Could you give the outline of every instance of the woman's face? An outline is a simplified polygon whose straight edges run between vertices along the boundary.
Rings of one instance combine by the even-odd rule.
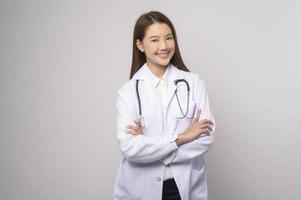
[[[166,67],[169,63],[175,51],[175,42],[170,28],[167,24],[161,23],[155,23],[151,25],[150,25],[147,30],[145,36],[142,41],[138,40],[136,42],[137,46],[139,50],[145,53],[146,59],[148,64],[152,66]]]

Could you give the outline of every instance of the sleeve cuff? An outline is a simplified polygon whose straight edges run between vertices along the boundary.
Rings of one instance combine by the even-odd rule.
[[[176,154],[174,153],[177,153],[173,151],[179,148],[178,147],[176,143],[177,142],[175,142],[178,137],[177,135],[171,135],[168,140],[169,141],[168,148],[170,148],[171,153],[161,160],[164,165],[169,165],[167,164],[171,163],[174,158]]]

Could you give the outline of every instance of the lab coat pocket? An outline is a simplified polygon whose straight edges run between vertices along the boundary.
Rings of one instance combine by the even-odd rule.
[[[200,157],[194,157],[196,158],[192,159],[192,169],[198,171],[199,171],[203,170],[205,163],[205,162],[202,156],[198,156]]]
[[[190,184],[189,199],[192,200],[207,199],[207,190],[206,175],[204,171],[200,171],[192,169],[191,168],[190,179]]]
[[[122,175],[123,173],[122,181],[124,185],[123,187],[126,188],[126,195],[132,199],[138,200],[142,199],[144,182],[144,168],[140,166],[136,163],[133,163],[126,161],[123,166],[123,170]]]

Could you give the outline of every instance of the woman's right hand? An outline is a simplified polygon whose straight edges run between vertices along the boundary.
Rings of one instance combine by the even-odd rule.
[[[127,134],[130,134],[134,136],[141,135],[143,135],[142,128],[140,122],[136,121],[134,121],[135,125],[127,125],[125,130]]]
[[[185,132],[182,133],[178,135],[178,139],[176,141],[177,146],[180,146],[186,143],[188,143],[196,139],[201,135],[203,134],[210,135],[210,131],[212,131],[213,122],[207,119],[202,119],[204,120],[199,121],[201,114],[201,109],[199,109],[196,114],[197,115],[193,118],[192,122]]]

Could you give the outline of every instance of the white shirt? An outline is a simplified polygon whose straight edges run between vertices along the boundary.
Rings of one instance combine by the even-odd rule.
[[[166,80],[166,78],[168,74],[168,67],[165,71],[165,72],[161,79],[160,80],[157,76],[158,82],[154,89],[159,101],[161,107],[161,111],[162,113],[163,119],[165,118],[163,110],[164,110],[163,106],[163,102],[165,102],[166,98],[167,91],[168,87],[168,83]],[[165,167],[163,180],[166,180],[174,178],[171,170],[169,166],[168,165],[166,166]]]

